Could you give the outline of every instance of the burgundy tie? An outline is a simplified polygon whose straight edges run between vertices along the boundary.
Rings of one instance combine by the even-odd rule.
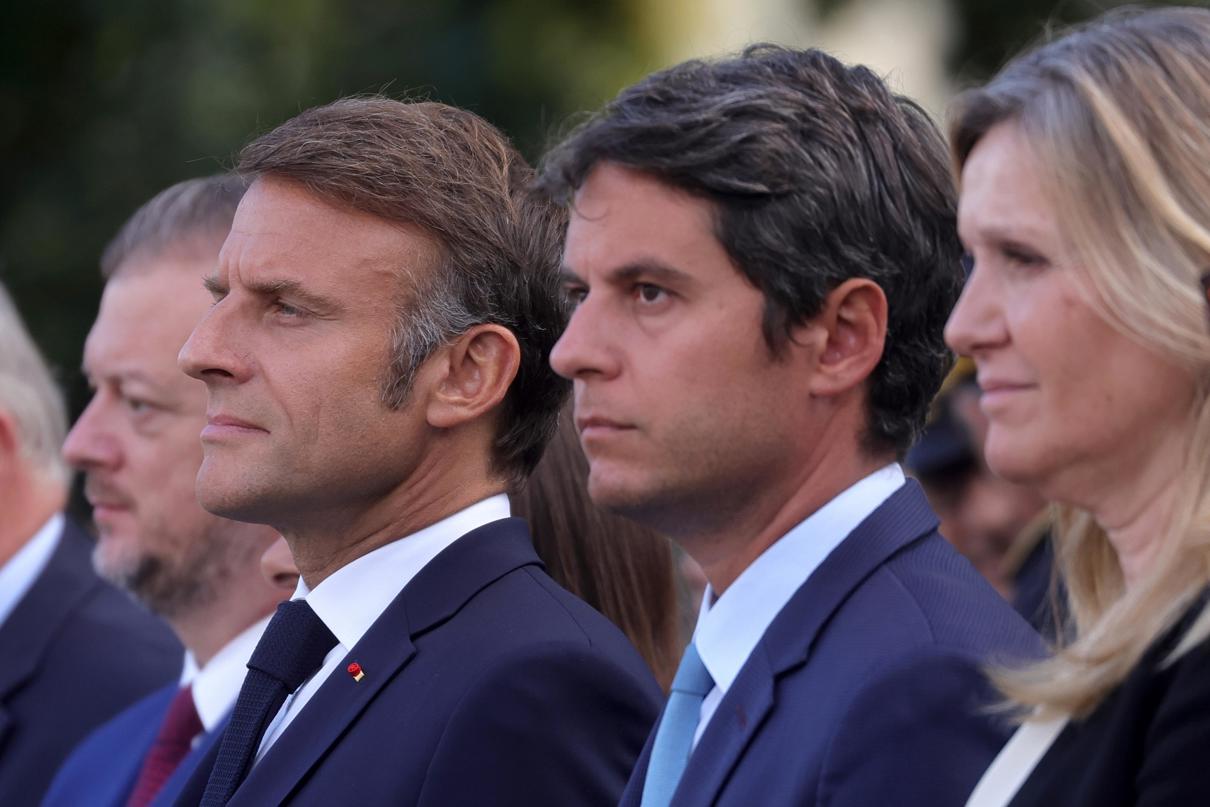
[[[144,761],[127,807],[145,807],[149,805],[179,764],[191,750],[193,740],[204,728],[196,711],[190,685],[179,690],[171,702],[157,735]]]

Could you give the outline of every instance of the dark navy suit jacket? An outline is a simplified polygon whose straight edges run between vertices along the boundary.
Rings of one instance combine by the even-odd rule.
[[[42,803],[42,807],[124,807],[132,793],[144,761],[178,688],[175,683],[158,690],[130,707],[95,731],[72,752],[57,774]],[[183,760],[152,803],[158,805],[171,805],[194,770],[221,732],[225,723],[201,737],[191,753]]]
[[[68,521],[58,545],[43,572],[0,627],[0,805],[38,804],[62,760],[85,735],[145,694],[180,675],[183,651],[168,627],[124,594],[98,578],[91,567],[92,540]]]
[[[1043,651],[1037,635],[936,531],[937,522],[916,482],[909,480],[839,545],[777,615],[719,705],[693,753],[673,799],[673,805],[813,805],[833,807],[936,807],[961,806],[1010,733],[1012,728],[980,713],[991,696],[979,667],[990,660],[1035,657]],[[621,801],[626,806],[639,804],[650,754],[650,740]]]
[[[663,700],[649,669],[621,633],[602,616],[558,586],[543,572],[523,520],[506,518],[466,534],[431,561],[402,591],[252,770],[229,804],[233,807],[288,803],[296,805],[578,805],[615,805]],[[178,805],[198,804],[218,746],[192,777]],[[355,660],[365,675],[357,682],[345,670]]]

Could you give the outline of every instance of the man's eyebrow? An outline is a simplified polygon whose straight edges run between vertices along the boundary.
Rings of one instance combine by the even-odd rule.
[[[327,312],[338,310],[339,306],[334,302],[325,297],[308,290],[298,281],[286,279],[276,279],[274,280],[254,281],[245,283],[246,288],[255,294],[268,297],[287,296],[307,306],[320,312]]]
[[[225,295],[229,290],[227,286],[216,275],[209,275],[202,278],[202,284],[205,289],[213,295],[218,296]]]
[[[604,273],[604,278],[607,282],[618,283],[626,283],[641,279],[683,286],[692,285],[696,282],[692,275],[654,259],[639,259],[611,269]],[[579,275],[567,265],[563,265],[560,270],[561,282],[567,283],[587,285]]]
[[[297,281],[284,279],[247,282],[244,286],[253,293],[262,296],[289,296],[304,305],[325,312],[337,310],[339,306],[327,298],[307,290]],[[216,276],[203,277],[203,286],[213,295],[217,297],[225,296],[229,291],[229,287]]]
[[[152,391],[159,394],[165,394],[166,390],[160,382],[137,367],[129,367],[121,368],[105,373],[90,373],[86,366],[81,366],[81,372],[90,383],[94,385],[100,381],[108,383],[115,383],[120,386],[132,381],[139,383],[147,387]]]
[[[609,272],[607,277],[614,282],[632,282],[641,278],[676,285],[692,285],[695,281],[691,275],[655,259],[641,259],[636,261],[632,261]]]
[[[583,285],[584,281],[575,271],[565,264],[560,267],[559,274],[560,282],[564,284],[578,284]]]

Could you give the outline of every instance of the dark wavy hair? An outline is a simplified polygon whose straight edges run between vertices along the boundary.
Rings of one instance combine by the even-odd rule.
[[[607,161],[639,170],[713,203],[716,213],[716,235],[735,265],[764,294],[763,334],[774,356],[782,351],[794,329],[820,312],[826,294],[849,278],[868,278],[882,287],[890,306],[885,351],[868,382],[868,421],[862,444],[873,453],[892,451],[901,458],[923,427],[930,402],[954,359],[943,340],[943,327],[962,287],[961,248],[956,231],[956,197],[944,140],[925,112],[910,99],[892,93],[878,76],[863,66],[849,67],[821,51],[754,45],[736,57],[718,61],[689,61],[652,75],[626,89],[549,153],[540,171],[538,188],[566,206],[596,164]]]

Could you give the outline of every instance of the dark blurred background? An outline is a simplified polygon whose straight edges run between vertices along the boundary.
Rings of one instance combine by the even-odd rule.
[[[1046,23],[1063,24],[1096,14],[1113,3],[1014,0],[655,0],[606,3],[565,0],[418,0],[390,3],[355,0],[65,0],[54,4],[9,3],[0,30],[0,159],[5,173],[0,198],[0,280],[8,286],[31,329],[69,391],[73,414],[87,399],[76,367],[101,292],[96,259],[107,241],[135,207],[174,181],[227,168],[243,142],[301,110],[346,94],[382,91],[395,97],[422,96],[474,109],[507,131],[532,160],[571,114],[598,106],[621,87],[653,69],[689,56],[721,52],[758,38],[836,49],[841,58],[869,62],[938,113],[955,88],[988,75],[1010,53],[1038,36]]]

